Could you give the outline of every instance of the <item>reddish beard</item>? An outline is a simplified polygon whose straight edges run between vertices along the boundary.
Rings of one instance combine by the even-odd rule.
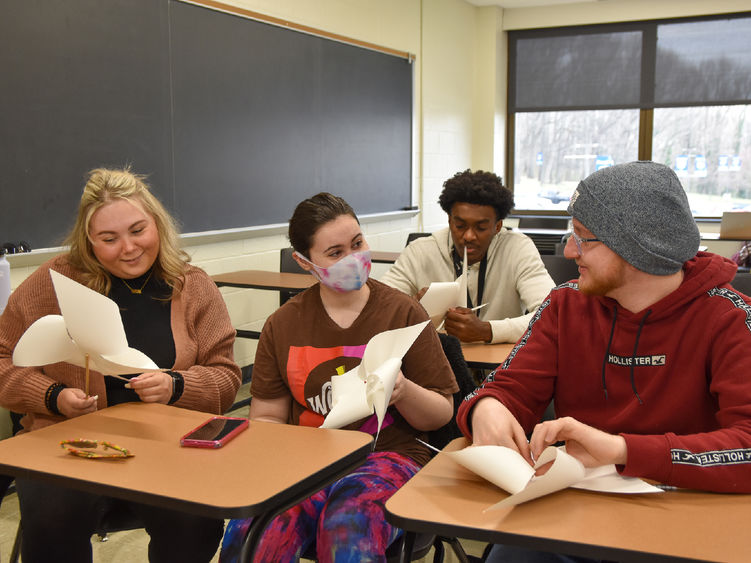
[[[579,282],[579,290],[586,295],[600,296],[604,296],[621,286],[624,280],[625,268],[624,263],[616,263],[604,268],[593,268],[586,265],[583,277],[580,273]]]

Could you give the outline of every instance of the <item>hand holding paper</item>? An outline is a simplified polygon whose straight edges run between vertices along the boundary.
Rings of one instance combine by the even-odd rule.
[[[508,497],[485,510],[492,510],[512,506],[570,487],[602,492],[621,493],[650,493],[663,492],[658,488],[650,485],[640,479],[622,476],[617,473],[614,466],[610,465],[587,469],[577,459],[566,453],[564,447],[558,448],[551,446],[543,451],[533,468],[515,450],[501,446],[472,446],[459,451],[446,453],[463,466],[510,493]],[[535,476],[535,470],[552,461],[552,465],[544,475]]]
[[[421,305],[425,308],[434,326],[439,329],[448,309],[452,307],[467,307],[467,266],[466,247],[465,249],[462,274],[454,282],[433,282],[420,300]]]
[[[372,337],[367,344],[360,364],[346,373],[332,377],[332,407],[321,426],[323,428],[339,428],[372,414],[376,413],[378,420],[378,430],[380,430],[401,365],[401,360],[425,327],[430,321],[425,321],[416,325],[382,332]]]
[[[18,366],[34,366],[60,362],[66,362],[86,368],[86,355],[92,368],[106,375],[121,375],[159,369],[153,361],[140,351],[129,347],[117,304],[110,299],[50,269],[53,283],[62,315],[48,315],[37,320],[29,327],[19,340],[13,354],[13,363]]]

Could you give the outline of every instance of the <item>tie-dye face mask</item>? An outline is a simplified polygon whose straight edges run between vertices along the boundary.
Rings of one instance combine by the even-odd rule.
[[[347,292],[357,290],[364,286],[369,276],[371,269],[371,258],[369,250],[353,253],[348,255],[327,268],[323,268],[316,265],[299,253],[295,252],[297,256],[312,266],[313,270],[312,274],[324,285],[338,292]]]

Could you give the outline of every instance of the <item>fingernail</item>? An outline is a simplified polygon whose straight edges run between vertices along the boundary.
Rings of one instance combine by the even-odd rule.
[[[131,384],[129,383],[125,383],[124,386],[124,388],[129,389],[131,389]]]
[[[97,396],[96,396],[91,397],[95,400],[98,400],[98,394]]]

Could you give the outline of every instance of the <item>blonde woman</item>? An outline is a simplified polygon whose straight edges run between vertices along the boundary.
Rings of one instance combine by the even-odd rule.
[[[156,402],[220,414],[231,406],[240,383],[240,371],[233,359],[234,332],[222,296],[206,273],[188,263],[189,257],[178,247],[178,235],[172,218],[150,191],[143,178],[127,170],[96,169],[90,172],[80,202],[77,219],[68,239],[70,251],[45,263],[14,291],[0,320],[0,406],[25,414],[21,422],[25,432],[123,402]],[[90,378],[90,397],[84,391],[85,370],[65,363],[29,368],[14,367],[10,357],[20,336],[39,317],[60,312],[49,272],[50,268],[105,295],[118,304],[129,345],[147,354],[158,366],[170,370],[132,374],[128,383],[93,372]],[[24,532],[23,561],[91,561],[91,538],[100,506],[112,500],[31,480],[16,479]],[[150,535],[149,556],[150,561],[210,561],[222,536],[223,522],[128,502]]]

